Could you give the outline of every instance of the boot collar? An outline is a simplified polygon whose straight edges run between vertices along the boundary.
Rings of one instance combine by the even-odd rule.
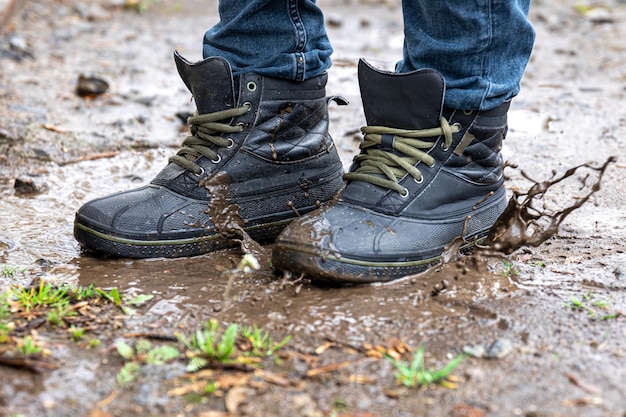
[[[199,114],[203,114],[212,113],[234,107],[235,102],[234,85],[231,68],[227,61],[220,57],[211,57],[195,63],[190,62],[175,51],[174,56],[175,62],[179,73],[183,81],[192,94]]]
[[[382,126],[403,129],[427,129],[439,126],[439,121],[442,113],[445,84],[443,76],[437,71],[430,69],[423,69],[403,74],[377,70],[361,59],[358,66],[359,82],[366,121],[369,126]]]

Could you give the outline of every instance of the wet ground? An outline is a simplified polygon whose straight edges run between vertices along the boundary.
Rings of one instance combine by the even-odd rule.
[[[84,201],[116,191],[132,188],[152,178],[185,135],[176,113],[191,110],[190,96],[174,70],[171,50],[177,49],[190,60],[199,60],[202,32],[216,21],[215,6],[198,0],[147,2],[143,14],[109,1],[86,3],[61,0],[27,3],[14,18],[0,45],[0,265],[20,267],[16,275],[0,274],[0,286],[27,285],[38,275],[67,282],[156,295],[132,317],[105,316],[110,323],[91,332],[102,344],[89,351],[58,332],[41,334],[58,369],[40,374],[0,365],[0,414],[33,416],[180,415],[218,416],[235,409],[222,395],[208,395],[200,400],[174,394],[187,383],[182,360],[163,366],[144,366],[136,382],[120,389],[115,377],[124,363],[113,347],[116,340],[133,340],[133,334],[175,335],[216,317],[225,323],[256,324],[271,330],[276,339],[292,335],[280,362],[267,367],[284,379],[239,387],[237,415],[270,416],[414,416],[626,416],[626,254],[625,175],[620,153],[626,132],[626,45],[626,4],[608,1],[605,7],[577,7],[568,0],[535,2],[531,15],[539,37],[523,83],[523,91],[513,104],[503,156],[520,168],[508,169],[510,193],[530,186],[520,171],[539,181],[588,161],[600,166],[610,155],[619,157],[605,172],[601,190],[563,222],[558,234],[536,248],[522,248],[506,258],[490,257],[485,263],[450,264],[423,275],[384,285],[329,288],[278,276],[265,264],[259,272],[236,275],[225,302],[224,295],[232,270],[242,257],[235,249],[189,259],[139,261],[102,259],[82,253],[72,237],[73,213]],[[322,0],[336,52],[327,93],[347,97],[351,105],[331,108],[332,133],[346,165],[358,145],[357,128],[363,124],[355,74],[357,59],[363,56],[379,67],[390,68],[400,56],[402,42],[400,8],[393,2],[370,1],[353,4]],[[468,357],[455,369],[456,389],[435,385],[406,391],[395,383],[392,364],[369,353],[372,345],[398,351],[398,346],[425,346],[427,366],[440,367],[465,349],[474,352],[495,342],[501,348],[495,358]],[[575,180],[541,200],[550,208],[566,207],[584,194]],[[105,95],[84,98],[75,93],[80,74],[102,78],[110,85]],[[573,297],[595,312],[572,307]],[[16,178],[26,184],[15,190]]]

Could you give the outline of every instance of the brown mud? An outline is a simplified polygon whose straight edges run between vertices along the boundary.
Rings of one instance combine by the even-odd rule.
[[[102,343],[93,350],[70,340],[65,329],[47,329],[45,325],[28,330],[51,352],[46,361],[56,369],[34,373],[26,367],[0,366],[0,416],[116,415],[219,416],[227,415],[274,416],[626,416],[626,254],[625,176],[621,155],[626,135],[626,46],[626,4],[616,1],[576,8],[570,1],[535,1],[530,15],[538,34],[532,60],[510,113],[510,129],[502,154],[520,170],[507,169],[510,196],[567,175],[569,168],[591,163],[535,199],[535,210],[521,219],[526,226],[539,213],[547,214],[547,228],[564,208],[584,203],[560,222],[558,233],[535,247],[525,247],[506,256],[463,257],[420,275],[385,284],[338,288],[313,285],[303,278],[278,276],[264,261],[254,273],[233,272],[242,258],[239,247],[188,259],[105,259],[81,252],[72,235],[73,212],[84,202],[109,193],[132,188],[151,180],[186,135],[178,115],[193,110],[190,95],[176,74],[171,54],[175,48],[192,61],[200,59],[202,32],[217,20],[214,1],[151,1],[143,14],[122,6],[125,2],[56,0],[48,2],[28,2],[16,13],[0,39],[0,265],[18,266],[22,272],[0,275],[0,288],[28,284],[35,278],[108,288],[116,287],[124,294],[151,294],[155,297],[128,317],[113,309],[102,309],[88,334]],[[210,317],[227,323],[264,326],[277,340],[292,335],[278,363],[267,362],[264,374],[219,369],[203,379],[220,380],[223,388],[215,395],[191,396],[187,390],[193,382],[181,360],[162,366],[144,365],[136,381],[122,388],[115,380],[124,362],[115,349],[115,342],[146,337],[157,343],[174,343],[176,333],[193,331]],[[401,55],[402,29],[399,4],[393,1],[346,2],[322,0],[335,52],[327,94],[347,97],[350,106],[331,106],[331,131],[346,167],[358,146],[358,128],[364,124],[356,80],[356,63],[360,56],[388,70]],[[472,353],[454,372],[456,389],[435,385],[409,389],[396,384],[392,363],[372,352],[395,352],[407,359],[420,346],[425,346],[427,367],[439,368],[461,352]],[[81,75],[105,82],[108,89],[82,96],[76,91]],[[619,159],[605,168],[601,189],[588,197],[598,176],[597,168],[615,154]],[[589,301],[588,310],[572,307],[572,300]],[[237,234],[236,217],[224,232]]]

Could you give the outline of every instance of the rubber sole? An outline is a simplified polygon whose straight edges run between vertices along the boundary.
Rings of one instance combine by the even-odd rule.
[[[380,261],[372,260],[353,259],[349,257],[331,253],[323,254],[308,247],[281,243],[279,249],[274,251],[273,264],[277,269],[305,275],[315,282],[337,284],[362,284],[378,282],[386,282],[423,272],[429,268],[440,263],[442,259],[441,255],[446,248],[442,247],[434,250],[431,255],[412,260],[394,261],[384,260]],[[487,235],[488,230],[471,238],[471,242],[461,246],[461,252],[468,253],[478,243],[482,241]]]
[[[235,245],[232,239],[226,238],[215,233],[204,235],[199,234],[183,238],[163,240],[134,239],[110,234],[84,224],[77,220],[74,225],[74,236],[81,245],[89,250],[100,252],[116,257],[139,258],[158,258],[162,257],[169,258],[195,256],[231,247]],[[278,235],[294,218],[289,218],[283,220],[265,223],[244,228],[245,232],[253,239],[261,243],[272,242]]]

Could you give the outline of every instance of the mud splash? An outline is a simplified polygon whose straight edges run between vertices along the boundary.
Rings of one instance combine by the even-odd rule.
[[[208,190],[211,197],[208,208],[208,212],[217,231],[222,238],[229,240],[238,244],[243,253],[250,253],[259,257],[267,258],[266,252],[262,246],[251,238],[244,229],[245,221],[240,214],[240,208],[237,204],[233,202],[230,196],[230,190],[231,178],[229,174],[223,171],[220,171],[203,179],[199,185],[204,187]]]
[[[600,188],[606,169],[617,161],[617,157],[609,157],[601,167],[596,167],[589,163],[582,164],[571,168],[558,177],[553,172],[553,178],[539,182],[532,179],[522,170],[523,177],[534,183],[527,192],[514,191],[507,207],[491,229],[489,233],[485,244],[481,249],[485,251],[492,250],[506,254],[510,254],[524,246],[537,247],[556,234],[562,222],[567,216],[587,202]],[[543,207],[539,207],[539,202],[545,202],[547,195],[553,188],[567,179],[572,179],[580,184],[577,195],[573,196],[575,202],[559,210],[550,209],[544,203]],[[581,177],[571,178],[578,172],[585,169],[592,172],[586,173]],[[591,173],[596,173],[597,177],[595,181],[589,184]]]

